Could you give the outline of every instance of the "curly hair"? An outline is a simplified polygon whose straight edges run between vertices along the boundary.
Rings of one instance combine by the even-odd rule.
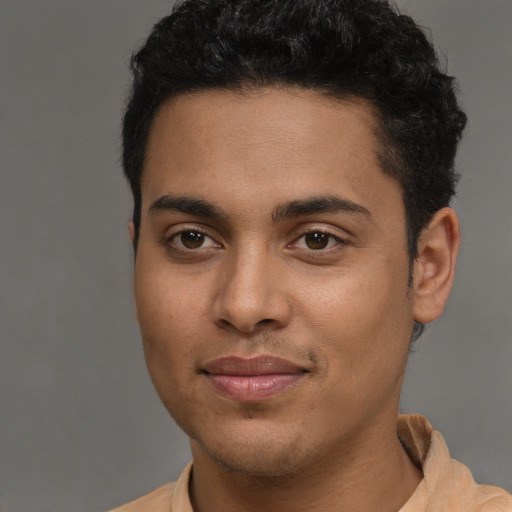
[[[289,85],[319,92],[328,96],[343,99],[356,97],[365,99],[372,105],[377,122],[378,156],[382,170],[400,183],[405,207],[408,249],[411,260],[416,256],[418,236],[436,211],[448,204],[455,191],[457,176],[453,168],[456,149],[467,119],[457,104],[454,79],[442,71],[435,51],[425,34],[410,17],[402,14],[387,0],[185,0],[178,3],[171,14],[157,23],[144,45],[132,58],[131,67],[133,78],[131,94],[123,120],[123,164],[134,198],[133,220],[137,237],[140,226],[141,179],[148,136],[155,113],[164,102],[180,94],[216,88],[240,91],[249,88]]]

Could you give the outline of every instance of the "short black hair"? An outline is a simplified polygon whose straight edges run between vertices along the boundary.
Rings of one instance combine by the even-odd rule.
[[[416,256],[418,236],[436,211],[448,204],[455,191],[457,176],[454,170],[456,148],[467,119],[457,104],[454,79],[441,70],[435,50],[423,31],[408,17],[387,0],[183,0],[176,4],[172,13],[157,23],[142,48],[132,56],[131,69],[133,77],[131,94],[123,120],[123,164],[134,198],[133,218],[136,240],[140,229],[141,181],[148,135],[156,112],[163,103],[177,95],[216,88],[240,91],[244,89],[277,86],[294,86],[342,99],[363,98],[371,103],[378,124],[379,158],[383,172],[397,179],[402,188],[406,215],[408,249],[411,259]]]
[[[443,72],[435,51],[425,34],[409,16],[403,15],[389,0],[183,0],[177,2],[172,13],[157,23],[142,48],[132,56],[131,69],[133,78],[131,94],[123,120],[123,164],[134,198],[133,222],[135,227],[135,249],[140,227],[141,203],[141,180],[149,131],[156,112],[163,103],[177,95],[210,89],[222,89],[240,92],[266,87],[293,86],[341,99],[363,98],[370,103],[377,122],[378,156],[383,171],[397,180],[402,188],[406,217],[408,251],[412,262],[416,255],[419,234],[437,210],[448,205],[454,193],[458,176],[454,169],[456,149],[467,119],[457,103],[455,79]]]

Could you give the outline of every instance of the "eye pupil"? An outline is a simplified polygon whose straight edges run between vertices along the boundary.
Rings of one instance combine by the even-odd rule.
[[[181,241],[183,245],[189,249],[195,249],[201,247],[204,241],[204,236],[202,233],[190,231],[181,233]]]
[[[305,234],[305,242],[309,249],[317,250],[322,249],[328,246],[329,240],[329,235],[323,233],[317,232],[312,233]]]

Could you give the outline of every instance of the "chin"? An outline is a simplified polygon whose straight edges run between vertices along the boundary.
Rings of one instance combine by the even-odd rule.
[[[264,428],[250,428],[240,432],[233,431],[221,439],[207,438],[192,442],[196,449],[201,451],[218,464],[229,471],[245,475],[249,477],[266,478],[272,478],[292,475],[303,465],[307,462],[309,452],[315,450],[308,450],[306,440],[299,433],[288,430],[279,434],[278,429],[272,429],[266,424]]]
[[[246,445],[242,446],[237,450],[230,451],[224,450],[216,451],[212,450],[208,453],[211,458],[220,465],[229,471],[256,478],[272,478],[289,476],[295,473],[301,466],[301,458],[296,451],[278,447],[269,444],[266,446],[255,446],[249,447]],[[234,447],[230,445],[230,450]]]

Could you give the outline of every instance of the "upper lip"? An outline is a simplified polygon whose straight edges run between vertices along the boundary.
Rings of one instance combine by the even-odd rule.
[[[203,371],[209,374],[243,376],[250,376],[280,374],[287,374],[305,372],[305,369],[290,361],[277,357],[265,355],[249,358],[244,358],[236,356],[223,357],[207,362],[203,367]]]

